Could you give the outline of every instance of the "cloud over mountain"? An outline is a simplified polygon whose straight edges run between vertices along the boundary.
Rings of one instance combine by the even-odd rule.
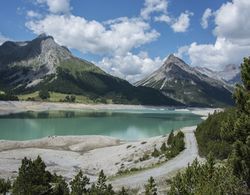
[[[110,73],[132,81],[139,79],[157,68],[162,61],[159,57],[151,59],[148,54],[142,57],[141,53],[146,53],[142,50],[136,54],[133,50],[158,39],[160,35],[152,26],[150,21],[154,18],[154,22],[167,22],[168,14],[168,0],[145,0],[144,5],[141,10],[139,15],[134,17],[124,17],[116,18],[106,21],[89,20],[82,16],[77,16],[70,12],[73,9],[70,5],[70,0],[65,0],[61,1],[57,0],[37,0],[38,5],[46,5],[47,9],[47,14],[44,14],[43,17],[36,17],[37,13],[31,10],[27,14],[29,15],[29,19],[26,23],[26,27],[36,34],[46,33],[53,36],[57,42],[68,47],[78,50],[83,53],[90,53],[95,55],[104,56],[98,63],[102,68]],[[169,17],[169,26],[176,32],[185,32],[189,26],[190,22],[189,16],[192,14],[189,12],[184,12],[177,18]]]
[[[72,15],[48,15],[41,20],[31,21],[27,22],[26,26],[30,29],[36,34],[40,34],[44,32],[51,35],[61,44],[66,45],[71,48],[75,48],[84,53],[88,52],[95,54],[113,54],[113,53],[121,55],[125,54],[132,49],[153,41],[160,35],[156,30],[150,28],[149,24],[138,18],[128,18],[126,17],[115,20],[115,21],[104,24],[94,20],[90,21],[86,20],[85,18]]]
[[[179,49],[179,56],[186,55],[190,58],[191,64],[195,66],[204,66],[209,67],[213,69],[220,69],[224,66],[231,63],[238,64],[241,62],[243,57],[249,56],[250,52],[250,40],[249,36],[250,32],[250,20],[246,19],[250,17],[250,1],[246,0],[233,0],[232,2],[228,2],[223,4],[220,8],[213,13],[215,26],[213,32],[216,37],[216,41],[212,44],[199,44],[195,42],[189,45],[184,46]],[[205,19],[212,14],[207,12],[207,16],[204,16],[204,27],[208,27]]]

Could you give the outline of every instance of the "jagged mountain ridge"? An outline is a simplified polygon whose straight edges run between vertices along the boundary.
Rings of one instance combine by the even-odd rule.
[[[147,77],[142,80],[135,83],[135,86],[145,86],[157,89],[165,95],[177,100],[187,105],[194,106],[218,106],[230,104],[233,104],[233,101],[231,97],[231,88],[223,82],[217,79],[211,78],[197,70],[196,68],[193,68],[188,65],[182,60],[178,58],[171,54],[160,68]]]
[[[53,37],[42,34],[33,40],[21,42],[15,42],[7,41],[0,46],[0,89],[4,91],[9,90],[13,91],[16,94],[30,93],[44,88],[50,91],[58,92],[68,94],[75,94],[87,96],[93,99],[97,98],[110,99],[115,103],[122,103],[156,105],[172,105],[177,106],[182,104],[168,97],[163,96],[158,90],[145,87],[135,87],[126,81],[108,74],[92,63],[73,56],[71,52],[65,47],[61,46],[54,41]]]
[[[215,71],[205,67],[195,67],[195,69],[208,76],[208,77],[215,78],[219,80],[223,81],[229,84],[234,85],[241,82],[240,73],[240,67],[236,65],[232,64],[228,64],[230,65],[226,65],[223,69],[219,71]]]

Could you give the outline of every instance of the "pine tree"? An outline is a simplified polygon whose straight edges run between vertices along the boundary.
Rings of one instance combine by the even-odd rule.
[[[234,173],[240,178],[244,180],[250,189],[250,58],[244,58],[244,62],[241,65],[241,74],[243,85],[238,85],[235,91],[234,96],[238,110],[238,116],[234,126],[234,130],[237,141],[234,143],[233,150],[230,160]]]
[[[171,132],[168,137],[167,144],[170,146],[172,144],[174,136],[174,133],[172,129]]]
[[[211,179],[213,177],[215,170],[215,160],[212,154],[213,153],[209,153],[208,157],[207,158],[207,162],[204,167],[206,170],[205,170],[207,173],[209,179]]]
[[[108,184],[107,189],[105,193],[105,195],[114,195],[115,193],[113,190],[113,186],[110,184]]]
[[[167,151],[166,143],[164,141],[160,148],[161,152],[163,153]]]
[[[50,95],[48,91],[49,90],[43,89],[39,91],[39,97],[44,100],[50,98]]]
[[[1,194],[6,195],[7,193],[7,191],[8,193],[11,188],[11,183],[9,179],[6,181],[4,179],[0,179],[0,192]]]
[[[151,155],[156,158],[157,157],[161,154],[160,153],[155,147],[154,150]]]
[[[62,176],[60,176],[54,175],[53,177],[54,179],[54,183],[53,181],[54,186],[53,188],[52,195],[68,195],[70,194],[69,191],[68,185],[65,180],[64,180]]]
[[[71,195],[83,195],[81,194],[86,193],[88,192],[87,185],[88,185],[90,180],[89,179],[88,177],[84,176],[81,170],[80,170],[78,174],[75,177],[70,183],[71,187]]]
[[[126,189],[125,189],[123,185],[122,189],[118,192],[118,195],[128,195],[128,193]]]
[[[105,192],[107,190],[107,186],[106,182],[107,180],[105,175],[102,169],[99,174],[98,180],[96,186],[97,189],[101,192]]]
[[[243,84],[245,88],[249,93],[250,89],[250,57],[248,58],[244,58],[243,64],[241,64],[241,76]]]
[[[93,183],[90,188],[89,191],[89,195],[98,195],[98,191],[95,184]]]
[[[50,184],[52,176],[49,172],[45,170],[46,168],[45,164],[40,157],[39,155],[36,160],[33,161],[29,159],[25,158],[22,161],[21,167],[19,168],[19,172],[17,177],[13,184],[13,194],[19,194],[17,195],[24,194],[49,194],[51,191],[51,186]]]
[[[145,186],[145,195],[157,195],[157,189],[155,181],[153,177],[150,177],[147,184]]]

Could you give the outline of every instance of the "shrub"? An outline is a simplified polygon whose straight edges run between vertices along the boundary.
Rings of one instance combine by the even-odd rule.
[[[0,192],[1,194],[6,195],[7,193],[7,191],[8,193],[11,188],[11,184],[10,180],[5,181],[4,179],[0,179]]]
[[[76,101],[76,97],[73,95],[69,96],[66,96],[63,101],[66,102],[72,102],[72,103]]]
[[[160,156],[160,153],[155,147],[154,150],[151,155],[152,156],[156,158],[156,157]]]
[[[166,143],[164,142],[163,142],[160,148],[161,152],[164,153],[167,151]]]
[[[171,130],[171,132],[168,137],[167,144],[170,145],[171,145],[173,140],[174,134],[173,130]]]
[[[44,100],[50,98],[50,95],[48,91],[49,90],[43,89],[39,91],[39,97]]]
[[[157,195],[157,189],[155,181],[153,177],[150,177],[147,184],[145,186],[145,195]]]
[[[148,154],[144,153],[145,154],[141,157],[140,158],[139,160],[142,161],[148,160],[150,158]]]

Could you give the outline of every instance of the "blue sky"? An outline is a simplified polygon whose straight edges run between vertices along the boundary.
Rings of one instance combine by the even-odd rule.
[[[250,11],[250,1],[246,0],[234,0],[232,1],[222,0],[118,0],[32,0],[0,1],[0,43],[8,39],[15,40],[29,40],[34,38],[39,34],[43,32],[52,35],[59,44],[69,47],[75,55],[93,62],[111,74],[124,78],[132,82],[141,78],[150,73],[161,65],[166,57],[173,52],[193,66],[205,66],[214,69],[219,69],[230,63],[234,63],[239,64],[243,56],[249,55],[250,41],[248,18]],[[243,21],[246,28],[242,32],[239,28]]]

